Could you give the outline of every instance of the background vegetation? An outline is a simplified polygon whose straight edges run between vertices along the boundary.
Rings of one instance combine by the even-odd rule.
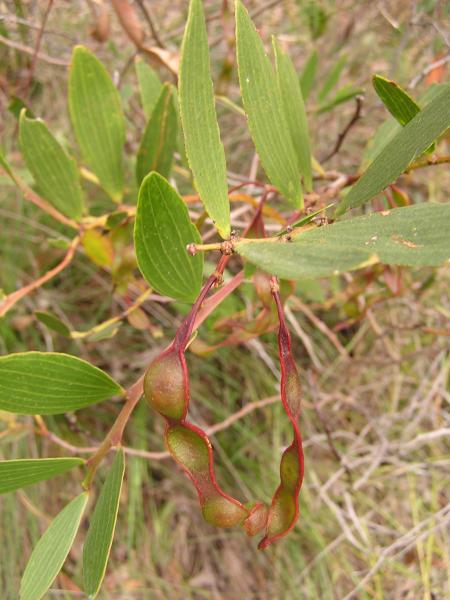
[[[444,599],[450,592],[449,362],[450,268],[411,270],[378,266],[329,280],[299,282],[286,312],[304,385],[303,431],[306,469],[299,524],[290,536],[266,552],[257,552],[254,541],[239,531],[223,532],[203,523],[190,483],[167,457],[161,443],[163,422],[141,402],[128,425],[125,443],[130,449],[115,542],[100,598],[116,599],[324,599],[361,598]],[[301,73],[314,50],[317,54],[317,74],[307,104],[313,151],[328,173],[358,173],[376,128],[389,116],[369,84],[374,72],[394,78],[418,99],[432,81],[444,81],[449,42],[449,7],[435,0],[390,2],[274,1],[246,2],[265,41],[275,32]],[[125,386],[132,382],[169,341],[187,306],[152,295],[128,317],[122,315],[145,288],[135,272],[128,229],[124,228],[110,246],[102,242],[103,262],[85,246],[66,271],[24,299],[0,321],[0,354],[32,349],[73,353],[102,367]],[[137,195],[132,164],[145,123],[133,62],[137,51],[107,2],[57,2],[16,0],[0,3],[0,124],[3,148],[14,168],[29,184],[32,180],[17,149],[18,97],[25,99],[34,114],[43,117],[60,140],[72,141],[66,106],[67,67],[74,44],[88,45],[115,76],[127,114],[128,195],[131,204]],[[226,488],[243,498],[262,498],[278,484],[278,458],[289,436],[289,425],[278,402],[276,340],[272,333],[244,344],[221,348],[205,357],[190,352],[193,421],[217,427],[213,436],[218,472]],[[24,199],[5,176],[1,175],[0,286],[6,294],[30,282],[62,259],[56,240],[64,237],[64,229]],[[0,497],[0,586],[3,598],[14,599],[29,552],[52,517],[79,490],[79,474],[74,474]],[[68,455],[89,450],[103,438],[120,407],[108,401],[90,410],[45,419],[50,436],[31,419],[0,412],[0,458]],[[233,20],[222,0],[206,1],[216,92],[237,101],[239,95],[233,45]],[[149,46],[163,46],[178,51],[188,9],[185,1],[135,2]],[[238,172],[253,180],[260,172],[243,118],[219,100],[218,113],[232,181]],[[245,285],[207,320],[198,337],[212,345],[222,340],[239,313],[251,319],[257,304],[249,285]],[[412,201],[447,201],[450,177],[444,164],[403,176],[398,184]],[[35,314],[40,311],[52,312],[75,330],[86,331],[114,316],[122,317],[104,340],[94,335],[68,339],[51,330]],[[81,543],[77,541],[49,598],[79,598]],[[87,181],[90,206],[100,214],[111,208],[109,198]],[[364,95],[361,112],[355,113],[356,99],[332,106],[337,93],[345,86]],[[249,217],[249,204],[232,205],[234,227],[243,228]],[[179,164],[172,175],[181,193],[193,193],[184,168]],[[341,133],[356,113],[358,117],[337,153],[326,161]],[[141,3],[157,32],[156,41]],[[162,79],[169,77],[166,67],[159,66]],[[327,95],[323,86],[337,80]],[[324,181],[317,181],[314,188],[324,191]]]

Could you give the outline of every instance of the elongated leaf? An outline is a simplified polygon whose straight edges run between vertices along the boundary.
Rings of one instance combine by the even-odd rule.
[[[280,46],[274,38],[274,48],[276,63],[276,68],[277,76],[282,98],[284,110],[295,152],[296,152],[299,169],[304,181],[305,191],[310,192],[312,188],[312,179],[311,156],[307,119],[305,107],[299,82],[294,66],[289,56],[283,52]]]
[[[170,174],[174,153],[177,143],[177,132],[178,118],[174,102],[173,89],[169,84],[165,84],[162,89],[161,93],[150,118],[141,141],[137,156],[136,167],[136,174],[138,185],[140,185],[145,176],[152,171],[155,171],[167,178]]]
[[[362,176],[352,188],[338,208],[337,214],[342,214],[346,209],[361,205],[371,199],[388,185],[396,180],[407,168],[412,161],[423,153],[450,125],[450,84],[446,84],[437,96],[404,127],[397,133],[376,157]]]
[[[86,339],[91,342],[97,342],[114,337],[118,332],[122,325],[122,322],[114,322],[112,323],[107,321],[95,327],[90,330],[91,332],[86,335]]]
[[[179,79],[179,96],[181,116],[187,155],[199,195],[209,215],[223,238],[230,237],[230,217],[225,156],[217,121],[210,67],[207,33],[201,0],[191,0],[188,19],[182,45]]]
[[[178,133],[177,138],[177,145],[179,156],[179,160],[181,164],[187,168],[189,168],[189,162],[187,156],[183,129],[181,119],[181,113],[179,97],[178,89],[176,87],[172,87],[173,95],[173,101],[177,116],[177,127]]]
[[[70,502],[56,517],[49,526],[34,548],[23,575],[20,587],[20,600],[40,600],[44,595],[61,569],[73,543],[76,534],[88,499],[88,493],[82,493]]]
[[[150,285],[160,293],[187,302],[193,302],[200,291],[203,267],[203,257],[200,253],[192,257],[185,248],[190,243],[200,243],[199,233],[190,220],[186,206],[178,194],[162,176],[156,173],[151,173],[144,180],[140,189],[138,203],[134,235],[137,260],[141,272]]]
[[[142,59],[138,58],[135,63],[135,66],[143,110],[148,120],[150,118],[154,108],[162,89],[162,84],[156,72],[146,63]]]
[[[405,126],[422,109],[411,96],[406,91],[393,81],[377,75],[373,75],[373,81],[374,89],[386,107],[400,125]],[[425,152],[432,153],[436,147],[433,143]]]
[[[96,367],[76,357],[65,354],[47,352],[27,352],[8,355],[0,358],[0,410],[23,414],[59,414],[82,408],[123,392],[122,388],[105,373]]]
[[[263,44],[245,8],[240,0],[236,0],[236,29],[237,55],[240,85],[245,110],[248,117],[249,128],[263,167],[268,177],[275,187],[296,207],[300,206],[302,196],[296,154],[293,146],[284,112],[282,99],[273,68],[264,50]]]
[[[346,57],[341,57],[332,66],[328,72],[322,87],[319,92],[317,97],[319,102],[323,102],[338,82],[342,71],[346,63]]]
[[[65,472],[84,463],[83,459],[77,458],[50,458],[46,459],[25,459],[0,461],[0,493],[4,493],[19,489],[37,482],[47,480]]]
[[[35,315],[37,319],[49,328],[50,330],[54,331],[67,338],[70,338],[71,332],[69,328],[66,323],[53,314],[48,312],[42,311],[35,311]]]
[[[373,136],[369,141],[365,149],[361,169],[362,170],[366,169],[373,160],[395,136],[401,129],[401,125],[392,117],[390,117],[380,125]]]
[[[125,123],[119,94],[102,63],[86,48],[81,46],[76,46],[73,52],[69,80],[69,107],[73,128],[84,160],[99,180],[102,186],[115,202],[120,202],[123,192],[123,176],[122,155],[125,138]]]
[[[300,83],[303,97],[305,102],[307,101],[313,88],[316,76],[317,68],[318,56],[317,51],[314,50],[309,57],[304,67],[300,76]]]
[[[420,110],[420,107],[410,95],[396,83],[379,75],[374,75],[372,81],[375,90],[385,106],[398,122],[403,126],[407,124]]]
[[[85,591],[91,598],[95,598],[99,590],[104,577],[114,535],[119,505],[120,496],[125,468],[125,462],[123,449],[119,449],[116,453],[114,460],[96,503],[83,549],[83,574]]]
[[[364,153],[364,157],[362,167],[367,168],[368,164],[378,155],[394,136],[401,130],[401,125],[392,117],[390,117],[380,125],[372,138],[368,143]],[[427,89],[419,100],[419,105],[423,108],[433,100],[438,95],[445,85],[446,84],[435,84],[427,88]]]
[[[328,13],[324,9],[317,0],[309,0],[306,2],[301,1],[302,9],[301,20],[306,22],[308,26],[313,39],[317,39],[325,33],[329,17]]]
[[[410,266],[438,266],[450,259],[450,204],[425,203],[346,220],[335,224],[306,231],[294,236],[290,243],[268,241],[260,242],[241,242],[235,247],[239,253],[258,266],[271,273],[287,279],[326,277],[379,262],[388,264]]]
[[[352,85],[346,85],[338,91],[332,99],[323,103],[318,107],[317,111],[319,114],[328,112],[337,106],[346,102],[354,98],[359,95],[362,95],[365,91],[361,88],[356,88]]]
[[[43,196],[61,212],[70,218],[77,219],[81,218],[83,207],[82,192],[79,180],[78,171],[75,161],[69,157],[41,120],[28,118],[23,108],[20,118],[19,143],[27,166],[32,174]]]

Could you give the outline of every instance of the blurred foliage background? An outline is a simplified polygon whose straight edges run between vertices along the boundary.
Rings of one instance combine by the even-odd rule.
[[[290,536],[263,553],[240,530],[223,532],[203,523],[192,487],[181,471],[161,454],[163,422],[141,402],[127,427],[126,445],[143,452],[143,456],[130,455],[112,554],[100,599],[193,599],[234,600],[381,598],[441,600],[450,596],[450,557],[449,268],[412,270],[378,266],[329,280],[299,282],[286,308],[304,384],[303,430],[306,468],[299,523]],[[389,116],[371,87],[371,74],[379,73],[396,80],[418,99],[431,83],[445,81],[450,39],[450,6],[443,0],[408,1],[247,1],[268,48],[273,33],[292,56],[304,84],[316,59],[317,65],[307,104],[314,156],[320,161],[331,152],[339,135],[355,111],[355,92],[363,96],[362,113],[337,154],[322,164],[327,171],[358,173],[377,128]],[[0,0],[0,127],[2,148],[17,172],[31,184],[17,146],[17,116],[23,99],[34,114],[43,118],[62,143],[74,148],[66,107],[67,67],[74,44],[86,44],[104,62],[119,88],[127,118],[128,203],[134,204],[137,193],[132,164],[145,123],[133,63],[137,53],[109,2],[89,1]],[[0,354],[33,349],[73,353],[102,367],[125,386],[133,382],[149,362],[167,344],[187,307],[153,296],[106,334],[68,339],[47,327],[35,312],[51,312],[75,330],[86,331],[126,310],[145,288],[136,275],[131,243],[132,224],[126,223],[101,247],[107,258],[81,251],[66,271],[22,301],[0,321]],[[252,402],[264,401],[212,436],[223,487],[242,499],[265,498],[278,483],[278,458],[290,438],[289,424],[277,399],[279,373],[275,335],[269,333],[246,343],[222,348],[205,356],[190,352],[192,419],[200,425],[216,425]],[[67,237],[65,229],[25,200],[5,176],[0,173],[0,288],[6,294],[32,281],[62,258],[56,241]],[[82,473],[75,473],[0,498],[0,597],[13,600],[29,553],[51,517],[78,491]],[[45,418],[56,439],[40,436],[32,419],[0,412],[0,457],[5,458],[60,456],[100,443],[120,407],[112,401],[74,414]],[[216,93],[240,102],[233,44],[232,2],[206,0]],[[134,1],[148,45],[178,52],[187,13],[187,1]],[[218,101],[218,114],[230,172],[248,176],[258,166],[242,116]],[[212,345],[221,340],[237,315],[251,319],[257,305],[251,285],[247,282],[204,323],[199,338]],[[450,184],[449,170],[443,165],[402,176],[398,184],[411,201],[447,201]],[[57,584],[46,598],[80,598],[80,534]],[[88,181],[83,182],[93,214],[112,209],[109,198]],[[181,164],[172,175],[180,193],[192,193],[191,184]],[[163,64],[156,67],[162,79],[174,80]]]

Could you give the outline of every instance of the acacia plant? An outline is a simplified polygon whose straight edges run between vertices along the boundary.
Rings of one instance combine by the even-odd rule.
[[[33,416],[39,434],[55,440],[45,416],[75,411],[115,397],[123,399],[123,406],[104,441],[87,460],[75,457],[0,461],[0,490],[3,494],[81,467],[80,492],[52,521],[30,556],[20,587],[20,600],[39,600],[49,588],[65,561],[87,507],[99,465],[112,449],[115,455],[105,481],[88,514],[89,526],[83,549],[84,588],[89,597],[96,597],[103,579],[114,534],[125,467],[125,453],[121,443],[126,423],[142,396],[165,421],[164,439],[168,450],[194,484],[205,520],[218,527],[242,526],[248,535],[263,534],[259,546],[262,550],[288,533],[297,522],[304,467],[300,425],[301,405],[301,380],[293,355],[283,307],[292,290],[291,280],[325,277],[382,264],[416,267],[441,265],[450,258],[450,205],[427,202],[413,205],[394,183],[403,173],[449,160],[438,149],[450,122],[450,84],[436,84],[417,102],[395,82],[375,75],[374,87],[392,117],[375,136],[362,173],[330,176],[312,156],[302,88],[292,62],[275,38],[273,42],[274,67],[241,0],[236,0],[236,49],[242,104],[221,98],[231,110],[244,114],[267,181],[242,180],[231,188],[217,120],[202,0],[191,0],[180,58],[177,89],[171,82],[162,83],[154,71],[142,60],[136,66],[147,123],[134,161],[138,198],[124,168],[125,122],[120,96],[102,63],[85,47],[75,47],[69,73],[68,108],[80,156],[77,160],[56,140],[44,122],[22,108],[18,137],[23,159],[36,184],[29,187],[2,156],[1,166],[27,199],[61,224],[66,238],[57,242],[66,255],[55,267],[30,284],[3,297],[0,303],[0,316],[67,267],[77,252],[82,251],[100,267],[110,272],[116,285],[126,285],[137,265],[148,286],[126,312],[86,332],[73,331],[53,314],[41,312],[35,316],[49,328],[68,338],[87,337],[94,340],[113,335],[122,317],[132,314],[154,293],[192,305],[168,347],[152,361],[146,372],[127,390],[94,365],[69,354],[33,351],[0,357],[0,410]],[[193,336],[207,316],[245,280],[253,282],[262,309],[256,318],[232,332],[222,345],[238,343],[277,329],[281,375],[281,399],[294,436],[281,456],[280,482],[268,505],[256,498],[234,499],[216,481],[213,449],[206,433],[189,420],[189,377],[185,355],[191,343],[202,353],[213,352]],[[229,201],[250,203],[255,213],[245,231],[232,230]],[[86,203],[86,185],[104,190],[114,207],[105,214],[95,214]],[[169,181],[175,165],[191,170],[193,191],[182,197]],[[109,248],[125,242],[129,224],[134,222],[134,253],[123,252],[118,262],[111,259]],[[204,255],[208,252],[219,259],[204,283]],[[388,190],[389,206],[370,203],[382,191]],[[205,213],[193,224],[189,209],[202,204]],[[205,231],[211,239],[211,223],[216,231],[216,241],[204,241]],[[225,268],[231,263],[234,275],[224,279]],[[246,187],[259,191],[259,198],[244,193]],[[336,99],[334,105],[355,96],[353,92]],[[329,179],[326,188],[315,185]]]

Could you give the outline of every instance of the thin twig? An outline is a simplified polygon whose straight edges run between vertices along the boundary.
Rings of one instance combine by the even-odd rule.
[[[244,271],[240,271],[229,281],[220,288],[218,292],[208,298],[204,303],[198,313],[194,323],[194,330],[198,329],[198,328],[219,304],[227,297],[241,284],[244,279]]]
[[[355,99],[356,104],[354,113],[353,115],[341,133],[339,133],[337,140],[334,147],[329,154],[322,158],[321,163],[323,163],[331,159],[334,155],[338,153],[345,139],[352,128],[355,124],[361,117],[361,112],[363,101],[363,97],[358,95]]]
[[[323,321],[319,319],[309,307],[301,302],[297,297],[292,298],[292,303],[294,308],[298,308],[316,327],[318,329],[327,337],[336,349],[340,355],[344,357],[348,357],[348,352],[342,345],[337,335],[332,331],[329,328]]]
[[[32,203],[61,223],[70,227],[78,231],[79,227],[77,223],[60,212],[47,201],[35,192],[19,177],[14,173],[12,171],[4,170],[0,167],[0,173],[4,171],[6,175],[8,175],[21,191],[24,198]]]
[[[444,65],[450,61],[450,53],[435,61],[426,67],[418,74],[411,80],[408,86],[411,89],[415,88],[418,83],[432,71],[436,68]]]
[[[279,394],[274,396],[271,396],[262,400],[249,403],[239,410],[231,415],[223,421],[206,429],[207,434],[210,435],[215,434],[228,428],[234,424],[234,423],[255,410],[263,408],[279,401]]]
[[[0,22],[12,23],[12,24],[20,26],[24,26],[27,28],[35,30],[39,30],[41,26],[26,19],[19,17],[11,15],[0,15]],[[76,39],[68,35],[64,32],[58,31],[51,29],[44,29],[43,32],[44,35],[51,35],[63,38],[69,41],[75,45],[77,43]]]
[[[132,304],[113,317],[102,322],[88,330],[82,331],[72,330],[69,335],[74,339],[81,339],[100,331],[125,319],[135,310],[151,297],[152,289],[149,288],[138,296]]]
[[[37,33],[35,47],[34,52],[29,70],[27,79],[24,86],[24,95],[27,96],[29,91],[36,65],[44,31],[45,27],[47,21],[53,4],[53,0],[48,0],[47,6],[43,16],[41,25]]]
[[[285,308],[285,314],[295,333],[301,340],[315,368],[319,371],[323,371],[323,366],[320,361],[316,354],[312,343],[309,337],[305,333],[299,324],[292,312],[287,305]]]
[[[11,40],[7,38],[0,34],[0,43],[6,46],[32,56],[36,55],[36,59],[56,66],[64,67],[65,68],[69,66],[70,62],[67,60],[52,57],[46,54],[41,52],[35,53],[35,49],[15,41]]]
[[[279,396],[277,395],[246,404],[243,408],[229,416],[224,420],[212,426],[206,428],[205,430],[208,435],[212,435],[225,430],[232,426],[239,420],[256,410],[264,408],[275,403],[279,400]],[[73,454],[88,454],[97,453],[101,446],[79,447],[69,443],[50,431],[46,430],[45,431],[39,430],[40,434],[45,436],[49,440]],[[166,451],[159,451],[152,452],[123,446],[124,452],[129,455],[143,458],[149,460],[163,460],[171,457],[170,453]],[[111,439],[106,443],[102,451],[106,448],[106,453],[112,448]],[[136,382],[135,392],[139,393],[142,389]],[[140,380],[140,386],[142,386],[142,381]],[[131,407],[132,412],[135,405]],[[129,405],[127,411],[131,409]],[[88,460],[88,464],[92,461]],[[123,427],[121,433],[123,433]],[[111,436],[111,430],[109,436]]]
[[[286,0],[271,0],[266,3],[262,5],[250,12],[250,17],[253,19],[260,15],[264,12],[285,1]],[[165,39],[168,40],[172,39],[178,36],[184,32],[185,25],[183,24],[165,35]],[[219,11],[206,15],[206,22],[209,23],[216,20],[222,18],[223,11],[219,9]],[[223,40],[222,37],[212,41],[211,44],[212,46],[215,42]]]
[[[407,170],[406,173],[410,171],[428,167],[437,165],[442,164],[450,163],[450,156],[441,156],[439,157],[433,156],[427,158],[418,160],[410,165]]]
[[[285,0],[271,0],[261,5],[257,8],[256,8],[252,11],[250,11],[250,15],[252,19],[254,19],[266,11],[274,7],[279,4],[281,4],[285,2]]]
[[[136,1],[140,8],[150,28],[153,37],[157,45],[161,48],[165,48],[165,46],[161,39],[153,22],[153,19],[150,14],[143,1],[141,0],[136,0]]]
[[[346,462],[341,455],[336,446],[333,439],[331,430],[319,407],[318,403],[314,402],[313,405],[314,410],[325,432],[329,448],[331,452],[336,459],[338,463],[342,466],[345,471],[349,485],[352,485],[352,474]],[[311,386],[315,389],[314,397],[317,398],[317,383],[315,375],[312,373],[310,373],[309,381]]]
[[[4,316],[8,310],[24,297],[28,295],[54,277],[68,266],[72,260],[79,245],[80,241],[80,237],[78,235],[72,242],[64,258],[60,263],[50,270],[44,275],[25,286],[6,296],[0,304],[0,317]]]
[[[86,476],[83,482],[83,486],[88,490],[99,465],[111,448],[120,445],[126,425],[135,407],[139,401],[143,393],[143,375],[127,390],[127,399],[109,432],[92,457],[87,461],[88,471]]]

